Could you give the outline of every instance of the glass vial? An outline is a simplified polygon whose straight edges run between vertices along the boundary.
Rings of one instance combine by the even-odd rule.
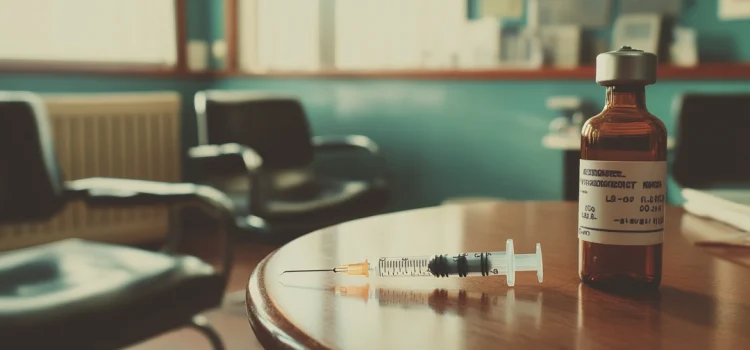
[[[586,121],[582,128],[579,180],[579,276],[584,283],[606,289],[643,289],[656,288],[660,285],[662,269],[662,250],[666,200],[666,170],[667,136],[665,125],[648,111],[645,102],[645,86],[656,83],[657,55],[625,46],[618,50],[598,55],[596,61],[596,83],[606,87],[606,103],[602,112]]]

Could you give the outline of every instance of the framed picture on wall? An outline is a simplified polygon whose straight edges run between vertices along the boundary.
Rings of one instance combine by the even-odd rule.
[[[638,14],[628,14],[620,16],[616,21],[613,28],[611,49],[616,50],[625,45],[629,46],[635,49],[656,53],[660,52],[661,38],[662,15],[652,13],[640,13]]]

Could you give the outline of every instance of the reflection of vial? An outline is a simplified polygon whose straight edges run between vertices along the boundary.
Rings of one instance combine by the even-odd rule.
[[[625,46],[618,50],[597,55],[596,82],[606,87],[606,103],[602,112],[586,121],[582,128],[579,193],[579,273],[583,283],[608,288],[631,288],[658,287],[661,281],[666,175],[666,128],[660,120],[648,112],[645,102],[645,85],[656,83],[656,55]]]

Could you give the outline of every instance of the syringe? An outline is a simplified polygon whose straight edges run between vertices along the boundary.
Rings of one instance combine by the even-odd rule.
[[[282,273],[325,271],[350,275],[389,277],[417,277],[421,276],[450,277],[489,276],[506,275],[508,286],[515,286],[515,272],[520,271],[536,271],[539,283],[543,282],[543,270],[541,245],[537,242],[535,254],[515,254],[513,240],[509,238],[506,242],[506,251],[490,252],[477,252],[450,254],[441,254],[430,256],[391,257],[381,257],[373,260],[378,264],[371,264],[367,259],[359,263],[344,264],[332,269],[308,270],[287,270]]]

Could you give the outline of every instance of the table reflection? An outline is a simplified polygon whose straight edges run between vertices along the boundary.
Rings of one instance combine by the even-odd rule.
[[[455,290],[436,288],[431,291],[423,291],[384,287],[366,283],[359,285],[355,285],[324,287],[298,286],[285,284],[286,287],[329,292],[336,297],[360,301],[366,304],[375,304],[380,307],[386,307],[412,310],[423,309],[428,309],[440,315],[454,315],[464,317],[479,315],[503,320],[508,326],[519,320],[530,320],[538,328],[541,323],[543,292],[542,291],[517,293],[513,288],[509,288],[505,291],[496,293],[478,292],[473,292],[461,289]]]
[[[373,312],[367,313],[378,326],[372,330],[394,331],[394,325],[383,324],[395,322],[395,318],[386,315],[397,315],[401,327],[409,327],[411,335],[421,334],[439,342],[432,344],[414,344],[418,348],[436,346],[442,348],[475,348],[479,346],[486,346],[487,333],[501,333],[508,336],[520,329],[534,330],[539,331],[542,320],[543,293],[539,290],[531,292],[527,290],[519,292],[512,288],[490,292],[478,292],[461,289],[436,288],[422,291],[404,288],[394,288],[369,284],[336,286],[329,289],[330,293],[340,300],[356,301]],[[430,317],[426,312],[439,317]],[[355,309],[350,304],[348,310]],[[389,309],[399,313],[393,314]],[[441,337],[435,338],[438,333]]]

